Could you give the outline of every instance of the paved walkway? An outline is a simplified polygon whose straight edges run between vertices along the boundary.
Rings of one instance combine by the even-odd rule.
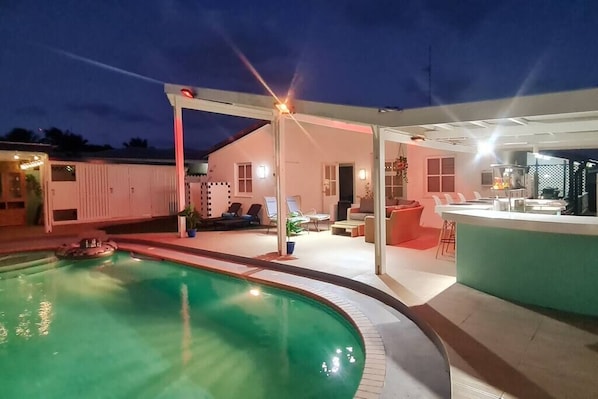
[[[200,232],[195,239],[179,238],[173,233],[150,233],[119,236],[208,250],[252,258],[265,259],[342,276],[366,283],[399,299],[440,336],[447,350],[450,364],[454,398],[598,398],[598,385],[595,376],[598,365],[598,319],[520,306],[474,290],[455,282],[455,265],[451,259],[435,260],[436,249],[416,250],[391,246],[387,247],[387,275],[378,276],[373,273],[373,245],[364,242],[363,237],[354,238],[332,235],[329,231],[313,232],[297,237],[297,245],[294,256],[282,261],[276,257],[276,234],[260,230]],[[50,236],[41,230],[0,228],[0,251],[28,249],[45,245],[40,238],[59,244],[78,237],[103,234],[91,226],[74,226],[57,228]]]

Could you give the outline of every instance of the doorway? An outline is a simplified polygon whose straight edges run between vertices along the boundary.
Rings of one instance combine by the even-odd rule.
[[[339,200],[342,201],[354,202],[354,166],[351,164],[339,164]]]
[[[354,180],[353,171],[354,169],[352,164],[339,164],[339,200],[337,208],[337,220],[345,220],[347,217],[347,212],[354,200]]]

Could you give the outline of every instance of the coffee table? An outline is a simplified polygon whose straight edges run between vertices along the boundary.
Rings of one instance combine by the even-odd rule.
[[[340,235],[344,234],[349,233],[351,237],[363,236],[365,232],[365,222],[357,220],[343,220],[341,221],[337,221],[330,226],[331,233],[335,235]]]

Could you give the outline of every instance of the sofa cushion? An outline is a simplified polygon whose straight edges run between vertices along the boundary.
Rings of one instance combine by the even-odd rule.
[[[349,215],[351,215],[350,219],[353,220],[358,220],[362,221],[364,220],[366,216],[371,216],[374,214],[371,212],[353,212]]]
[[[396,198],[386,198],[386,202],[385,204],[388,208],[388,206],[392,206],[397,205],[398,201],[397,203],[398,199]]]
[[[374,211],[374,202],[373,198],[362,198],[360,202],[360,207],[359,212],[362,213],[373,213]]]
[[[397,205],[412,205],[418,201],[413,200],[399,199],[397,201]]]

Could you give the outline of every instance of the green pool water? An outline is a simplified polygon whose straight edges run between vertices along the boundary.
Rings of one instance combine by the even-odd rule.
[[[112,258],[77,262],[53,259],[50,253],[25,258],[47,260],[25,268],[0,266],[0,398],[353,398],[363,372],[364,352],[357,332],[344,318],[327,306],[298,294],[219,274],[162,261],[136,260],[126,253],[117,253]]]

